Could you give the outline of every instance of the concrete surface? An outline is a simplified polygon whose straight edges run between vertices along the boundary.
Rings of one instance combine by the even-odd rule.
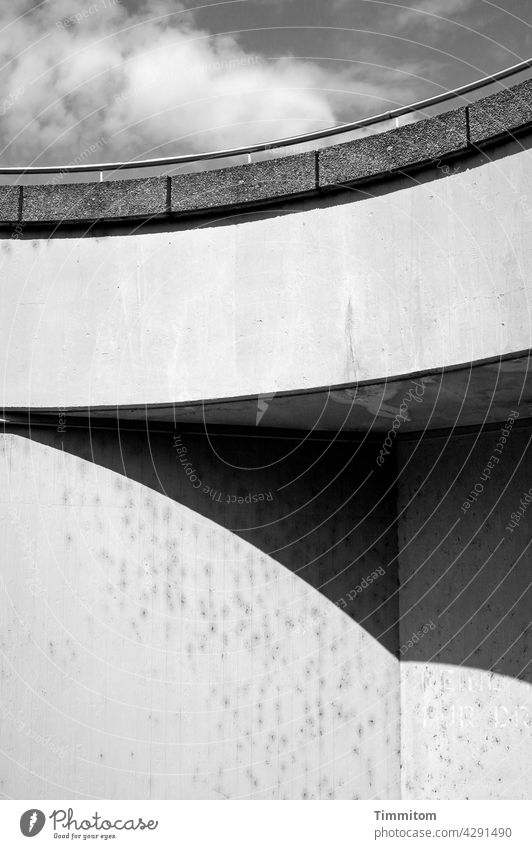
[[[358,200],[353,196],[282,214],[275,210],[254,220],[241,213],[217,226],[182,227],[167,231],[75,238],[6,238],[0,243],[3,290],[1,365],[3,406],[70,406],[181,402],[306,389],[383,378],[526,350],[531,346],[530,297],[532,254],[530,201],[523,188],[531,179],[531,158],[527,149],[480,166],[440,175],[439,179],[403,185],[399,190]]]
[[[316,157],[313,152],[255,163],[248,166],[218,169],[174,176],[171,182],[171,207],[173,212],[196,211],[246,205],[277,198],[314,192],[317,187]]]
[[[20,199],[21,191],[18,186],[0,186],[0,222],[16,222],[19,220],[20,208]]]
[[[531,523],[526,511],[515,529],[509,524],[532,485],[532,430],[520,431],[513,427],[498,453],[496,447],[505,427],[503,422],[500,433],[438,438],[399,443],[398,487],[400,594],[402,798],[498,799],[530,799],[532,791],[531,601]],[[411,635],[422,632],[424,624],[435,623],[414,645]],[[486,465],[495,457],[492,470]]]
[[[532,81],[526,80],[518,85],[504,89],[500,92],[471,104],[469,111],[470,139],[473,144],[481,144],[507,133],[519,132],[521,128],[532,122]]]
[[[385,133],[380,133],[319,151],[319,185],[323,188],[371,178],[407,168],[414,163],[421,164],[428,161],[434,161],[449,155],[466,149],[468,142],[466,113],[465,108],[445,113],[440,116],[416,122]]]
[[[383,441],[383,435],[400,427],[401,433],[455,427],[492,426],[504,419],[510,407],[521,404],[521,417],[532,420],[532,359],[527,355],[480,363],[367,384],[359,384],[325,389],[251,396],[233,399],[213,400],[166,405],[143,405],[95,407],[91,408],[63,407],[62,411],[69,425],[87,426],[88,418],[94,428],[110,422],[124,426],[150,423],[191,425],[203,429],[203,425],[238,428],[288,429],[295,440],[297,431],[311,432],[310,438],[329,438],[335,434],[347,438]],[[55,426],[58,408],[34,408],[29,411],[22,409],[4,409],[4,415],[9,422],[30,422],[36,425],[50,419]]]
[[[1,671],[5,696],[0,717],[0,790],[13,798],[362,798],[396,798],[399,793],[399,662],[384,645],[397,623],[394,575],[385,571],[392,556],[393,535],[387,499],[367,516],[367,503],[384,495],[390,472],[353,495],[352,481],[366,476],[370,458],[353,459],[344,448],[326,450],[321,460],[304,446],[284,462],[270,441],[241,452],[238,445],[212,448],[206,440],[184,440],[190,459],[215,496],[197,489],[180,464],[172,436],[121,435],[32,429],[31,441],[26,433],[7,433],[1,439],[2,487],[0,523],[7,568],[2,582]],[[361,597],[334,604],[379,567],[385,572]],[[379,642],[357,619],[370,618]],[[253,467],[242,474],[230,460]],[[257,455],[271,467],[257,470]],[[333,479],[350,460],[339,484]],[[346,568],[358,551],[359,563]],[[272,493],[273,502],[257,498]],[[258,496],[248,504],[246,494]]]
[[[168,207],[167,197],[168,191],[167,179],[163,177],[155,177],[142,179],[72,184],[48,184],[23,187],[22,219],[40,223],[64,221],[83,222],[103,218],[150,219],[164,215]]]
[[[0,733],[2,793],[13,797],[212,798],[529,798],[532,710],[530,695],[530,523],[526,516],[514,528],[509,525],[531,483],[530,428],[517,429],[519,417],[484,435],[403,436],[383,467],[375,469],[376,446],[240,437],[71,429],[58,418],[57,427],[13,428],[2,438],[3,490],[0,513],[7,563],[3,584],[2,673],[6,691]]]

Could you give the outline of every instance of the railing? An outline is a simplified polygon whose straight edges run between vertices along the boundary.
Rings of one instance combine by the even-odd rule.
[[[101,181],[105,172],[112,172],[116,173],[131,169],[157,169],[216,160],[232,159],[244,156],[250,163],[253,153],[264,153],[307,144],[343,134],[352,133],[363,128],[373,127],[386,122],[397,121],[404,116],[411,116],[413,120],[419,120],[419,115],[429,108],[464,96],[473,92],[479,92],[486,87],[502,81],[532,68],[532,57],[506,69],[459,87],[425,99],[409,105],[403,106],[352,122],[308,133],[256,144],[223,150],[123,162],[111,162],[91,164],[68,164],[64,166],[18,166],[10,167],[0,166],[0,174],[14,176],[82,174],[86,175],[97,172]]]

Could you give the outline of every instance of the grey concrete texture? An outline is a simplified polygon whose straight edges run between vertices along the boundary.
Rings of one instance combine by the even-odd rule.
[[[19,206],[20,188],[17,186],[0,186],[0,222],[5,223],[10,223],[18,221],[19,215]]]
[[[0,335],[13,341],[0,349],[4,407],[96,406],[188,402],[203,398],[213,400],[369,381],[518,352],[530,348],[529,308],[532,255],[528,206],[520,188],[532,179],[532,160],[527,150],[490,161],[479,155],[477,168],[459,162],[426,182],[407,181],[400,191],[376,193],[358,203],[332,193],[291,212],[231,219],[221,226],[168,226],[166,220],[149,232],[107,233],[102,227],[97,238],[48,238],[48,233],[25,231],[23,239],[4,239],[5,273]]]
[[[402,707],[402,798],[409,799],[529,799],[532,792],[531,774],[532,740],[531,664],[532,636],[530,625],[530,507],[523,498],[532,486],[531,428],[518,429],[519,418],[487,433],[414,440],[399,443],[398,509]],[[515,411],[526,417],[526,404]],[[523,517],[512,526],[512,517]]]
[[[383,175],[441,158],[467,148],[467,122],[465,109],[460,109],[385,132],[365,137],[346,143],[319,150],[319,187],[323,188],[350,183]]]
[[[0,466],[9,469],[9,488],[0,500],[0,526],[6,556],[13,566],[6,574],[4,677],[12,667],[30,672],[10,681],[0,733],[1,752],[17,753],[4,767],[4,792],[14,798],[56,798],[58,783],[75,796],[110,798],[392,799],[529,798],[531,746],[529,576],[527,521],[508,531],[507,523],[531,481],[530,428],[511,429],[483,492],[463,511],[503,433],[425,437],[403,442],[384,468],[368,476],[376,457],[375,445],[301,443],[296,451],[284,441],[151,432],[87,430],[66,426],[7,430],[0,441]],[[28,687],[40,710],[29,711]]]
[[[470,141],[474,144],[479,144],[501,135],[511,133],[529,124],[532,120],[532,80],[527,80],[522,83],[480,100],[469,107]]]
[[[197,211],[208,209],[219,209],[250,204],[296,195],[306,194],[316,189],[316,169],[315,154],[311,152],[297,155],[293,155],[236,167],[179,175],[172,177],[171,202],[172,212]]]
[[[103,219],[147,219],[164,215],[167,210],[167,179],[163,177],[152,177],[130,180],[112,180],[92,183],[52,184],[25,186],[23,192],[23,220],[27,222],[52,223],[93,221]]]
[[[0,773],[6,776],[2,791],[15,798],[56,798],[60,783],[71,798],[86,795],[102,798],[322,799],[399,798],[399,664],[387,645],[397,641],[397,585],[394,565],[393,466],[369,476],[374,461],[370,451],[353,452],[350,445],[306,441],[296,452],[286,441],[183,436],[177,442],[172,431],[144,433],[78,430],[67,425],[64,433],[50,428],[4,434],[0,440],[0,469],[12,469],[9,492],[0,497],[0,524],[6,556],[12,564],[7,580],[10,603],[2,606],[7,648],[0,660],[0,674],[13,666],[26,673],[11,682],[0,729]]]

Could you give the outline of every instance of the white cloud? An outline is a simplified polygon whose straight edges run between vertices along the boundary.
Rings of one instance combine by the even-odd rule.
[[[386,107],[390,101],[407,102],[414,90],[399,81],[391,85],[369,70],[327,70],[316,63],[287,58],[271,60],[245,51],[235,36],[216,36],[195,26],[193,16],[173,0],[151,0],[134,13],[116,0],[95,0],[82,6],[67,0],[53,0],[39,4],[26,0],[14,0],[0,11],[0,68],[0,148],[3,162],[28,164],[37,161],[59,164],[76,161],[156,156],[184,150],[197,151],[267,140],[332,125],[347,113],[350,118]]]

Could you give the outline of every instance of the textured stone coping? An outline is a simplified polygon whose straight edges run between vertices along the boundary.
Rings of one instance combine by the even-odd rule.
[[[467,129],[467,117],[465,108],[403,126],[391,131],[370,136],[324,149],[319,152],[319,184],[320,188],[372,179],[382,175],[424,164],[467,149],[468,144]]]
[[[49,184],[23,187],[23,221],[46,223],[88,221],[114,219],[151,218],[167,214],[167,180],[164,176],[131,180],[57,185]]]
[[[311,152],[264,161],[246,166],[227,168],[181,175],[172,178],[171,195],[171,208],[173,212],[188,212],[241,206],[289,196],[310,193],[316,191],[316,154]]]
[[[0,186],[0,224],[18,225],[20,231],[25,224],[50,225],[176,218],[218,210],[233,210],[307,196],[347,185],[351,186],[441,162],[444,158],[459,156],[532,128],[532,80],[528,80],[466,107],[349,142],[333,145],[320,151],[284,156],[248,165],[204,171],[171,177],[158,177],[71,184],[52,183],[32,186]]]
[[[519,85],[478,101],[469,107],[470,140],[472,144],[481,144],[487,140],[496,138],[502,135],[510,135],[532,123],[532,80],[527,80]]]
[[[21,192],[19,187],[15,186],[0,186],[0,221],[5,222],[17,222],[20,217],[20,206]]]

